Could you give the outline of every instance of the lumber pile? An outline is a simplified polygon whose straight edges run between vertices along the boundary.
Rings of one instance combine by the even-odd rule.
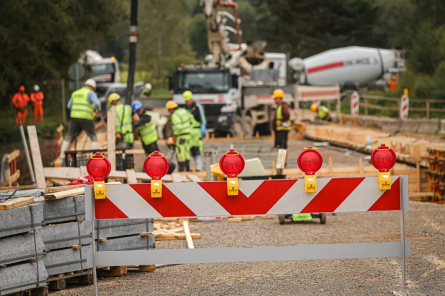
[[[155,221],[153,234],[155,235],[155,241],[176,240],[187,240],[187,236],[186,230],[192,239],[200,239],[201,235],[197,233],[189,233],[188,227],[189,219],[180,219],[180,224],[178,219],[156,219]]]
[[[427,148],[445,148],[445,142],[433,142],[419,137],[405,136],[393,133],[358,127],[348,127],[333,124],[331,125],[306,125],[306,138],[317,141],[326,142],[339,146],[357,150],[363,152],[370,153],[382,143],[384,143],[391,147],[395,152],[399,161],[409,163],[414,165],[420,161],[426,161],[428,156]],[[367,145],[367,140],[371,140],[371,145]]]

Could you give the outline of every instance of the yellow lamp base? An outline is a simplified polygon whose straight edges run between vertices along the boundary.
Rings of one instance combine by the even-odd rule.
[[[105,182],[103,181],[95,181],[93,187],[94,185],[94,189],[95,199],[104,199],[106,198],[105,193]]]
[[[228,195],[230,196],[234,196],[238,195],[238,188],[239,184],[238,182],[238,178],[227,178],[227,183]]]
[[[305,188],[305,192],[308,193],[315,193],[316,191],[316,184],[317,186],[316,177],[315,175],[306,175],[304,176]]]
[[[379,189],[382,190],[390,190],[391,188],[391,176],[389,172],[380,172],[378,173],[378,177]]]
[[[151,180],[151,197],[154,198],[161,198],[162,196],[162,180]]]

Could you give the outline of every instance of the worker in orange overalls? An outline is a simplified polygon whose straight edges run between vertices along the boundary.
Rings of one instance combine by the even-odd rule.
[[[28,103],[30,100],[29,96],[25,93],[25,88],[23,85],[19,87],[19,92],[14,95],[12,102],[17,112],[16,121],[16,125],[19,125],[19,121],[21,121],[23,125],[24,124],[25,124],[27,113],[27,109]]]
[[[397,80],[395,75],[392,75],[391,79],[388,84],[389,89],[391,92],[396,90],[397,88]]]
[[[43,113],[44,115],[43,108],[43,101],[44,97],[43,92],[41,92],[38,85],[34,85],[34,91],[30,96],[33,108],[33,122],[36,123],[37,121],[37,117],[39,118],[39,122],[43,122]]]

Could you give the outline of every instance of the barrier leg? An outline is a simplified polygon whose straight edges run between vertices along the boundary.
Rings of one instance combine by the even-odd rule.
[[[402,182],[401,191],[401,200],[400,215],[401,231],[402,253],[401,261],[402,275],[402,295],[406,296],[407,295],[406,284],[406,269],[405,265],[406,261],[405,238],[405,223],[404,214],[405,208],[404,191],[408,189],[403,186],[407,183],[406,176],[402,176],[404,177],[401,177]]]
[[[94,293],[95,296],[98,296],[97,276],[96,261],[96,247],[95,218],[95,200],[93,196],[92,191],[93,190],[91,186],[86,186],[85,189],[86,206],[88,203],[88,198],[90,202],[90,210],[91,214],[90,218],[91,220],[92,234],[92,253],[93,271]],[[86,213],[87,215],[87,210]]]

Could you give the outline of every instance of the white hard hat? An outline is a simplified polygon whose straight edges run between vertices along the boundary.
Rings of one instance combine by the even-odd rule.
[[[85,83],[85,86],[89,86],[95,88],[96,88],[96,84],[95,80],[91,79],[87,79]]]
[[[38,85],[34,85],[34,91],[37,91],[35,92],[39,91],[39,86]]]
[[[152,85],[150,83],[146,83],[145,86],[146,89],[150,89],[151,90],[152,89]]]

